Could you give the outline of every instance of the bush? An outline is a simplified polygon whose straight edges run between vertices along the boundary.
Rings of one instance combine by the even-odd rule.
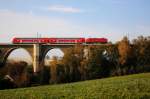
[[[14,83],[12,83],[14,82],[10,80],[12,79],[9,79],[6,75],[5,78],[1,76],[0,77],[0,90],[5,89],[15,88],[16,87]]]

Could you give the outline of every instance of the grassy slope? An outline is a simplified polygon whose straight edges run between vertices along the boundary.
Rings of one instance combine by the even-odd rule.
[[[111,98],[115,99],[120,98],[136,98],[134,99],[142,98],[146,99],[148,98],[150,99],[150,73],[146,73],[144,74],[140,74],[125,76],[120,77],[116,77],[101,79],[86,81],[74,83],[67,84],[53,85],[41,86],[37,87],[25,88],[17,89],[5,90],[1,90],[0,93],[0,98],[3,99],[15,99],[19,98],[24,99],[45,99],[50,98],[54,99],[63,98],[81,98],[79,99],[84,98],[98,98],[102,99],[107,98],[105,99]]]

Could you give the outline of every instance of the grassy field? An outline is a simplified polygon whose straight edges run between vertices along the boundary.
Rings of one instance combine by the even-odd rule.
[[[0,98],[3,99],[49,99],[47,98],[54,99],[62,99],[67,98],[72,99],[76,98],[77,99],[90,99],[88,98],[94,99],[92,98],[101,99],[129,99],[150,99],[150,73],[144,73],[142,74],[130,75],[128,76],[116,77],[101,79],[86,81],[74,83],[67,84],[51,85],[35,87],[25,88],[15,89],[5,90],[1,90],[0,93]]]

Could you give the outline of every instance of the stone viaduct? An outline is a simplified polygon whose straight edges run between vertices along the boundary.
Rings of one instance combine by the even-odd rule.
[[[3,66],[4,66],[6,62],[8,57],[13,50],[21,48],[25,49],[30,54],[32,58],[33,66],[33,70],[35,73],[40,71],[42,67],[39,66],[42,66],[44,65],[45,54],[46,55],[48,51],[52,49],[57,48],[62,49],[60,50],[65,51],[66,48],[72,47],[76,45],[77,44],[0,44],[0,65]],[[102,45],[105,46],[108,44],[100,44],[102,47]],[[88,43],[87,45],[85,44],[82,46],[88,46]]]

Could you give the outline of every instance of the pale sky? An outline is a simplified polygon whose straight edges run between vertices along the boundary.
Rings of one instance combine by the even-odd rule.
[[[0,0],[0,43],[11,43],[11,39],[14,37],[36,37],[37,31],[43,37],[106,37],[110,41],[114,42],[120,40],[124,36],[128,34],[131,40],[132,39],[140,35],[149,36],[150,34],[150,0]]]
[[[103,37],[108,38],[109,41],[115,42],[122,39],[122,37],[128,35],[130,39],[136,38],[136,37],[141,35],[146,36],[150,36],[150,0],[0,0],[0,43],[11,43],[12,37],[37,37],[37,32],[43,37],[99,37]],[[19,59],[26,58],[27,62],[32,60],[30,56],[24,49],[19,49],[14,51],[10,54],[9,58],[14,57],[18,57],[13,59]],[[48,55],[53,55],[49,51]]]

